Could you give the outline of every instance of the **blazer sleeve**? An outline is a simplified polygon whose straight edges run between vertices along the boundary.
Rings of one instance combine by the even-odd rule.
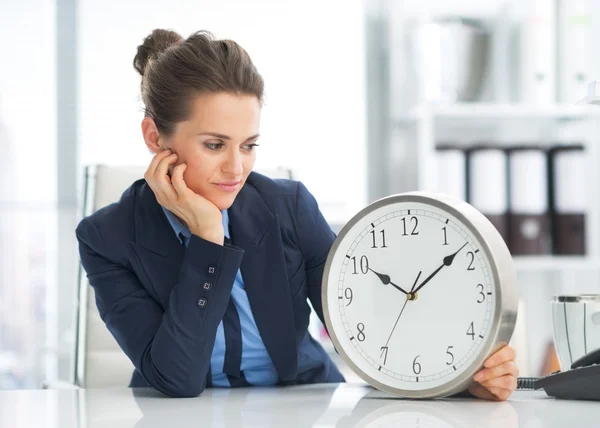
[[[179,272],[178,280],[170,295],[169,304],[165,310],[150,296],[132,270],[115,261],[115,257],[92,221],[85,218],[76,229],[81,263],[86,272],[90,285],[94,288],[99,312],[108,329],[135,367],[152,387],[166,395],[176,397],[195,397],[204,390],[217,328],[224,315],[236,274],[241,262],[244,250],[231,246],[221,246],[192,235]],[[206,292],[201,286],[207,278],[209,263],[216,267],[212,290]],[[204,296],[208,302],[204,308],[198,307],[198,300]]]
[[[321,296],[324,268],[330,250],[335,240],[336,236],[319,210],[317,202],[314,197],[302,183],[298,183],[296,206],[296,221],[299,246],[305,260],[305,264],[308,292],[308,296],[313,307],[324,326],[325,324],[323,313]]]

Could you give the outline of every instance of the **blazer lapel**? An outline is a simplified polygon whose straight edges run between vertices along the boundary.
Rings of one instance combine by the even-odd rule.
[[[295,326],[293,307],[285,266],[286,266],[278,218],[273,215],[256,189],[246,182],[229,211],[231,240],[233,244],[245,250],[241,266],[241,273],[254,318],[264,343],[282,381],[293,380],[297,374],[297,354],[295,336]]]
[[[151,188],[144,182],[139,188],[134,211],[135,241],[130,243],[141,265],[139,270],[147,276],[147,280],[153,287],[162,305],[166,307],[172,289],[176,284],[179,274],[179,270],[185,254],[185,249],[175,234]]]

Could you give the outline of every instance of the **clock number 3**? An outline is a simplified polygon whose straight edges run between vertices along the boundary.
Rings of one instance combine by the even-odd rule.
[[[480,288],[479,294],[481,297],[481,299],[479,299],[478,298],[477,303],[483,303],[485,299],[485,294],[483,293],[484,287],[482,284],[477,284],[477,288],[479,289]]]

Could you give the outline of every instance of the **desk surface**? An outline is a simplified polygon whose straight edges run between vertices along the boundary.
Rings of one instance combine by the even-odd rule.
[[[383,393],[361,384],[321,384],[294,387],[227,389],[208,389],[200,397],[188,399],[173,399],[162,397],[154,391],[146,389],[73,389],[10,391],[0,391],[0,427],[120,428],[126,427],[322,427],[348,428],[353,427],[483,427],[492,428],[529,427],[575,427],[597,426],[600,419],[600,402],[554,400],[541,392],[518,391],[507,402],[490,402],[473,399],[451,399],[422,401],[393,399]]]

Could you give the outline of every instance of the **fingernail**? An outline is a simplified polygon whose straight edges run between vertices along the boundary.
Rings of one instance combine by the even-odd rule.
[[[481,380],[482,380],[483,376],[481,373],[479,373],[474,376],[474,380],[478,382]]]

